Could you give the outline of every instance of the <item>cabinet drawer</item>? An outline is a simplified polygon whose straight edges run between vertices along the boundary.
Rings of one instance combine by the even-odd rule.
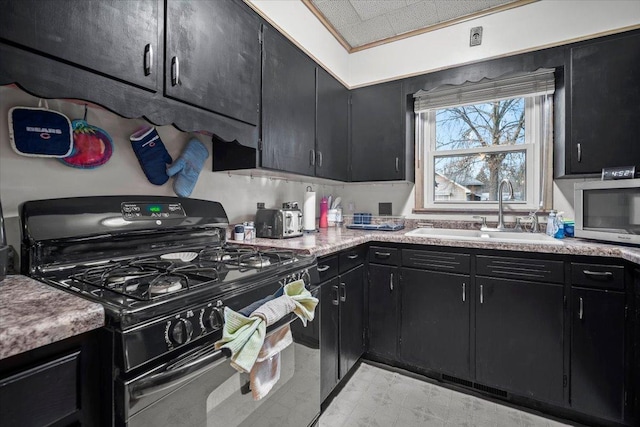
[[[396,248],[372,246],[369,250],[368,259],[370,263],[382,264],[391,265],[398,265],[400,257],[400,251]]]
[[[571,263],[571,275],[572,285],[580,285],[590,287],[624,290],[624,267],[613,265],[603,265],[576,263]]]
[[[361,264],[365,262],[366,248],[364,247],[359,247],[349,250],[339,253],[339,272],[342,273],[356,266]]]
[[[402,262],[403,266],[438,271],[462,273],[469,273],[470,267],[470,255],[454,253],[403,249],[402,252]]]
[[[334,277],[338,275],[339,267],[339,260],[338,255],[333,255],[318,259],[318,264],[317,268],[319,274],[320,282],[323,282]]]
[[[75,352],[0,380],[0,418],[5,425],[26,426],[36,426],[49,425],[70,415],[79,410],[78,374],[79,352]]]
[[[563,261],[542,260],[519,258],[514,258],[487,256],[477,256],[477,274],[484,276],[499,277],[511,279],[519,279],[533,281],[538,281],[552,283],[562,283],[564,278]]]

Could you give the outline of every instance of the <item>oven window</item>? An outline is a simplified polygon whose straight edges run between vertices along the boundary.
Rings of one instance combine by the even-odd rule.
[[[583,194],[583,228],[586,230],[606,231],[614,233],[635,234],[640,234],[640,188],[628,188],[626,189],[617,189],[585,190]]]

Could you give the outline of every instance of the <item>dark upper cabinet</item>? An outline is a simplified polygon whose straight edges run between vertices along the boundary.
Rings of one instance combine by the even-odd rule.
[[[623,292],[612,292],[574,287],[571,291],[572,304],[571,323],[572,327],[571,338],[571,390],[570,395],[571,407],[581,412],[615,420],[621,420],[623,415],[625,390],[624,375],[624,365],[625,297]]]
[[[402,95],[402,83],[397,81],[353,90],[351,94],[351,181],[377,181],[400,180],[405,179],[405,137],[404,118],[406,103]]]
[[[349,91],[338,81],[321,68],[317,66],[317,82],[316,95],[317,109],[315,174],[319,177],[343,181],[347,181],[348,143],[348,111]]]
[[[476,382],[538,400],[560,404],[563,400],[563,286],[517,280],[476,277]]]
[[[262,140],[261,167],[312,176],[315,174],[315,78],[316,68],[313,62],[290,42],[272,28],[264,27],[263,41],[262,114]]]
[[[156,91],[159,71],[158,53],[160,53],[159,38],[159,2],[155,0],[125,1],[114,0],[94,1],[78,1],[70,0],[48,1],[29,0],[19,1],[4,1],[0,2],[0,38],[102,74]]]
[[[368,329],[369,335],[368,352],[392,361],[397,359],[398,318],[399,269],[393,266],[369,264],[368,314]]]
[[[190,1],[168,0],[166,8],[166,38],[167,42],[165,61],[166,76],[165,81],[165,91],[166,95],[187,103],[252,124],[257,125],[259,117],[260,75],[260,60],[261,56],[260,37],[260,22],[257,16],[235,1]]]
[[[401,286],[401,336],[400,355],[402,360],[412,365],[426,369],[449,374],[464,379],[470,379],[470,277],[466,275],[428,271],[409,268],[403,268]]]
[[[348,373],[365,351],[364,328],[364,265],[360,265],[345,273],[340,275],[339,294],[340,306],[340,320],[339,345],[340,349],[339,366],[340,379]]]
[[[583,174],[600,173],[603,167],[636,165],[640,167],[640,145],[637,140],[640,130],[640,108],[638,104],[640,96],[640,34],[636,33],[602,41],[585,43],[569,49],[570,61],[570,104],[567,118],[570,135],[566,148],[566,159],[569,174]]]

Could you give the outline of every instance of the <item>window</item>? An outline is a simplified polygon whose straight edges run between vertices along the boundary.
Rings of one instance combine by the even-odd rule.
[[[498,198],[498,185],[504,179],[508,179],[513,187],[513,198],[504,197],[507,209],[520,211],[536,209],[550,204],[551,166],[551,111],[554,88],[553,70],[539,70],[532,73],[494,80],[485,79],[479,82],[439,88],[429,91],[420,91],[415,96],[416,132],[416,210],[480,210],[495,209]]]

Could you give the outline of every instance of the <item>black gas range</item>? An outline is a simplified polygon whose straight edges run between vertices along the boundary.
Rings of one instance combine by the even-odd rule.
[[[128,385],[147,373],[182,365],[181,360],[208,359],[213,353],[213,342],[221,338],[224,306],[237,311],[269,296],[291,281],[303,279],[308,286],[317,282],[316,257],[283,250],[258,250],[252,247],[227,245],[225,237],[229,225],[225,211],[219,202],[168,197],[134,196],[102,196],[43,200],[26,202],[21,206],[22,236],[22,273],[102,304],[105,309],[108,334],[113,356],[111,363],[116,384],[121,384],[123,390],[111,392],[115,397],[116,418],[126,424],[131,414],[123,400],[140,401],[129,396]]]

